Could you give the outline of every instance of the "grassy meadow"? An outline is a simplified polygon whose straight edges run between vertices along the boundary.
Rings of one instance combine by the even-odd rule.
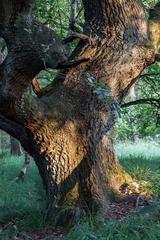
[[[120,220],[104,220],[97,217],[92,218],[87,217],[83,219],[79,218],[76,225],[64,237],[65,240],[133,240],[160,240],[160,205],[159,201],[160,189],[160,145],[153,142],[141,142],[137,143],[119,143],[115,145],[115,147],[119,161],[126,171],[131,175],[134,180],[140,184],[140,188],[142,192],[147,191],[153,192],[155,200],[152,204],[143,208],[137,213],[131,213],[126,217]],[[40,238],[35,238],[34,233],[40,231],[48,227],[52,224],[51,220],[46,219],[45,215],[46,209],[46,197],[38,171],[32,160],[24,181],[15,181],[23,164],[23,157],[15,158],[5,152],[0,154],[0,240],[19,239],[58,239],[51,235],[48,237],[47,235]]]

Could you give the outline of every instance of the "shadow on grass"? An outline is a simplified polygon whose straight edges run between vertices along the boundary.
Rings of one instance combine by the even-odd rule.
[[[17,177],[23,165],[24,158],[23,155],[20,157],[11,157],[8,153],[0,154],[0,239],[13,239],[17,234],[17,232],[34,230],[38,229],[42,229],[47,224],[45,219],[46,203],[46,197],[42,182],[37,169],[37,168],[32,160],[27,173],[24,181],[16,181],[16,177]]]

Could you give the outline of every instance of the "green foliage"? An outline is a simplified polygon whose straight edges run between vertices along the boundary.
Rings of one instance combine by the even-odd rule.
[[[46,24],[51,28],[53,28],[57,33],[63,37],[66,36],[69,30],[70,7],[70,1],[66,0],[54,0],[56,1],[50,0],[36,0],[36,3],[33,10],[34,10],[34,14],[36,18],[37,18],[42,22]],[[82,4],[80,0],[78,3],[77,17],[76,15],[76,18],[81,22],[83,22],[83,17]]]
[[[148,9],[154,6],[158,1],[159,0],[142,0],[143,3],[146,8]]]
[[[121,109],[121,117],[119,118],[115,127],[115,139],[125,140],[127,139],[134,140],[135,136],[140,138],[149,137],[155,138],[155,137],[159,138],[160,128],[160,118],[159,105],[143,104],[137,104],[139,105],[132,106],[125,108]],[[140,78],[136,83],[135,86],[136,99],[133,100],[142,99],[160,99],[160,63],[158,62],[145,69]],[[126,97],[125,102],[129,102],[132,101],[130,94]]]
[[[63,36],[65,35],[68,30],[68,26],[69,14],[70,10],[69,9],[69,1],[65,0],[58,0],[54,1],[50,0],[36,0],[36,3],[34,9],[34,13],[35,17],[39,19],[42,22],[48,25],[48,26],[52,28],[58,33]]]
[[[157,116],[157,111],[154,107],[150,105],[146,105],[142,104],[143,105],[132,106],[128,108],[121,110],[120,118],[119,118],[115,127],[115,138],[121,140],[126,140],[128,139],[133,140],[137,137],[139,138],[150,137],[155,138],[159,136],[160,129],[159,116]]]

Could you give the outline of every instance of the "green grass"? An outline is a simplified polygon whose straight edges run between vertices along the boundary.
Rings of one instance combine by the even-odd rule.
[[[0,230],[0,240],[5,240],[14,239],[14,237],[19,235],[24,237],[24,239],[31,239],[31,232],[42,229],[50,224],[50,221],[46,222],[45,216],[46,198],[38,171],[33,161],[31,161],[27,174],[23,182],[21,181],[16,182],[15,179],[18,175],[23,163],[23,157],[15,158],[6,153],[0,154],[0,224],[6,225],[14,222],[16,223],[6,227],[6,229]],[[131,214],[127,217],[121,220],[106,220],[98,219],[98,217],[79,219],[78,223],[72,228],[65,238],[65,240],[146,240],[160,240],[160,207],[159,202],[143,209],[138,213]],[[129,143],[118,143],[115,147],[119,161],[127,172],[140,184],[142,191],[150,191],[154,192],[155,196],[160,192],[160,146],[154,142],[150,143],[142,143],[137,144]]]
[[[44,213],[46,205],[45,193],[43,189],[42,183],[36,167],[32,160],[27,173],[24,181],[16,181],[15,179],[18,175],[23,165],[23,157],[12,157],[8,154],[4,154],[0,154],[0,223],[4,225],[10,224],[9,225],[5,230],[0,230],[0,239],[4,240],[11,239],[19,233],[24,233],[29,230],[33,230],[43,228],[45,225]],[[12,224],[13,221],[16,224]]]
[[[151,215],[147,213],[142,215],[134,214],[122,220],[108,221],[104,222],[93,219],[87,219],[73,228],[65,239],[66,240],[159,240],[160,238],[160,223],[158,210],[153,213],[153,210]]]
[[[151,191],[154,193],[160,193],[160,145],[154,142],[148,142],[130,143],[126,142],[128,143],[121,143],[116,145],[115,147],[119,161],[120,163],[123,167],[133,178],[136,181],[140,184],[141,190],[142,191]]]

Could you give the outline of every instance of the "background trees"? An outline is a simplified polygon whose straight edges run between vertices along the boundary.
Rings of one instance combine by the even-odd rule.
[[[115,136],[123,140],[127,139],[134,140],[135,135],[138,138],[143,138],[148,137],[155,138],[159,139],[160,125],[160,111],[159,113],[160,105],[160,84],[159,75],[160,67],[158,62],[149,67],[141,74],[140,78],[137,82],[134,87],[135,91],[135,100],[129,95],[125,100],[126,104],[122,105],[120,117],[117,122],[117,126],[115,131],[117,135]]]

